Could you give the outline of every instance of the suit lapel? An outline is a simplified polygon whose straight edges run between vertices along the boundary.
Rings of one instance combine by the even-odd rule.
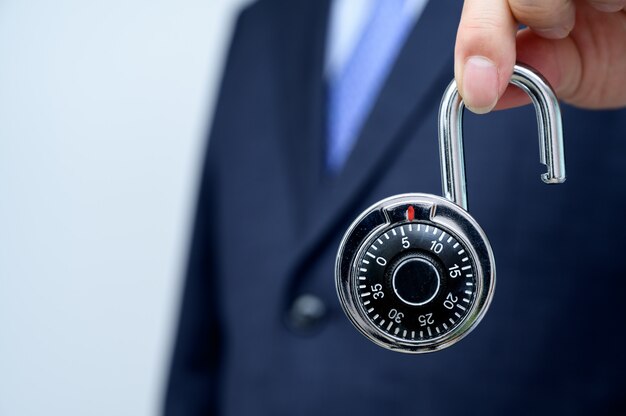
[[[334,237],[338,228],[345,226],[356,208],[361,208],[363,196],[386,164],[392,163],[406,141],[424,122],[436,123],[436,120],[424,120],[424,115],[429,113],[433,105],[438,105],[442,92],[453,75],[451,71],[455,36],[461,9],[461,1],[447,2],[431,0],[411,33],[360,134],[356,145],[339,177],[320,180],[322,163],[321,151],[324,138],[323,130],[315,130],[317,144],[307,143],[310,148],[315,147],[315,159],[307,162],[318,165],[305,172],[302,166],[294,166],[299,175],[309,176],[306,180],[301,178],[299,183],[307,183],[306,192],[311,192],[309,196],[302,196],[303,189],[297,190],[301,200],[313,207],[309,232],[305,233],[291,269],[296,276],[301,275],[300,271],[314,260],[320,247]],[[323,109],[323,93],[316,97],[319,101],[308,104],[316,106],[308,116],[308,120],[318,122],[323,129],[325,118],[322,113],[314,113]],[[321,71],[323,66],[323,52],[318,57],[317,68]],[[322,91],[321,72],[318,77],[312,77],[320,82],[317,88]],[[300,160],[305,159],[302,154]]]
[[[284,151],[284,159],[295,210],[298,214],[298,228],[305,233],[312,218],[312,202],[315,198],[323,171],[323,154],[325,130],[325,107],[324,58],[328,16],[330,0],[285,0],[274,3],[281,10],[274,14],[279,18],[275,23],[275,39],[276,69],[280,111],[278,112],[283,119],[278,123],[283,127],[280,133],[281,147]]]

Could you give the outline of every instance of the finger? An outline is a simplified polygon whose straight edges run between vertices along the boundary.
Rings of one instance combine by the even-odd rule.
[[[485,113],[491,111],[506,88],[511,75],[516,56],[515,47],[515,36],[517,25],[512,15],[506,0],[466,0],[464,5],[456,41],[455,52],[455,77],[459,91],[467,108],[476,113]]]
[[[554,40],[541,37],[529,29],[519,31],[516,42],[518,61],[531,66],[544,76],[556,92],[558,97],[565,98],[573,96],[580,84],[582,73],[582,65],[581,58],[574,41],[570,38]],[[531,101],[527,94],[518,88],[511,85],[507,89],[496,106],[497,110],[510,108],[527,104]]]
[[[553,39],[558,39],[566,37],[574,27],[575,19],[575,9],[573,0],[509,0],[509,4],[514,17],[519,22],[531,28],[534,32],[543,37]]]
[[[616,12],[626,8],[626,0],[588,0],[589,4],[597,10],[604,12]]]
[[[626,85],[623,78],[626,73],[626,41],[626,13],[603,13],[584,2],[580,2],[577,8],[577,25],[567,38],[558,40],[545,39],[528,30],[522,31],[517,38],[518,61],[529,64],[546,76],[556,91],[559,99],[576,106],[592,109],[605,108],[618,108],[626,105]],[[512,89],[505,93],[497,108],[505,108],[522,104],[529,101],[522,94]]]

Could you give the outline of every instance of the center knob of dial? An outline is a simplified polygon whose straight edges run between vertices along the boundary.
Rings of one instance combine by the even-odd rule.
[[[440,287],[440,275],[435,265],[425,258],[419,257],[410,257],[405,259],[398,264],[393,272],[392,283],[394,291],[398,298],[408,305],[417,306],[423,305],[434,299],[438,292]]]

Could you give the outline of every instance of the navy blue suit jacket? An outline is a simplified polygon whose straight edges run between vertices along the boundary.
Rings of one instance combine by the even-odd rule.
[[[455,415],[626,414],[626,361],[624,319],[626,312],[626,111],[591,112],[563,106],[568,182],[550,187],[539,180],[537,129],[532,106],[481,116],[466,115],[464,127],[470,210],[487,233],[495,253],[498,276],[494,300],[483,322],[462,342],[441,352],[417,356],[389,352],[370,343],[352,327],[340,308],[334,288],[334,263],[340,237],[354,217],[375,201],[396,193],[415,192],[441,193],[437,141],[437,113],[441,95],[453,76],[453,49],[461,2],[430,1],[408,40],[363,129],[344,170],[335,178],[324,172],[325,115],[324,54],[328,0],[262,0],[245,10],[239,18],[225,71],[204,170],[179,325],[165,402],[165,415]],[[305,293],[322,300],[324,313],[303,323],[294,318],[293,301]]]

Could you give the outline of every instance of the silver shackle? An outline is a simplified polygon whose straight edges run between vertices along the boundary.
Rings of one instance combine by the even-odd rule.
[[[564,182],[566,178],[565,167],[561,115],[558,100],[553,90],[546,80],[541,75],[531,68],[517,64],[514,68],[513,74],[510,82],[524,91],[530,96],[536,111],[539,134],[540,160],[547,168],[547,172],[540,175],[543,182],[550,184]],[[439,110],[439,141],[443,196],[467,211],[467,198],[463,144],[462,123],[464,104],[458,92],[456,82],[453,80],[444,93]]]

